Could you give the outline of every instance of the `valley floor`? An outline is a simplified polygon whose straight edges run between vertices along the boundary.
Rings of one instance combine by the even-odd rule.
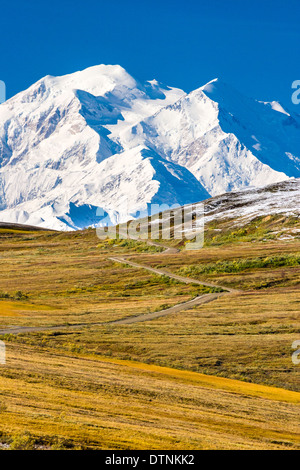
[[[0,338],[6,345],[6,365],[0,365],[0,447],[20,448],[137,449],[300,449],[300,367],[291,363],[292,342],[299,339],[300,271],[299,240],[295,239],[285,242],[278,240],[221,240],[219,244],[209,243],[204,249],[194,253],[170,250],[166,253],[159,247],[131,241],[99,241],[93,230],[73,233],[40,232],[3,228],[0,232],[0,329],[6,331]],[[218,285],[235,292],[220,296],[209,303],[177,311],[171,307],[204,295],[213,295],[214,288],[203,284]],[[133,266],[139,263],[178,276],[199,280],[190,284]],[[111,323],[124,319],[130,320],[141,315],[168,310],[169,314],[141,322],[124,324]],[[13,334],[15,328],[34,327],[40,330]],[[111,257],[126,258],[132,265],[111,261]]]

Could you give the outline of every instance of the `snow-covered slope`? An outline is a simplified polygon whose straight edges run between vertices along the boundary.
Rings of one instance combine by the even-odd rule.
[[[292,179],[258,188],[246,189],[241,191],[222,194],[197,203],[188,204],[178,208],[164,211],[161,216],[155,215],[151,218],[140,218],[138,222],[138,231],[134,231],[134,225],[131,232],[135,238],[148,238],[150,224],[154,239],[158,238],[158,224],[162,223],[163,230],[161,234],[163,238],[170,239],[170,231],[176,239],[191,238],[196,235],[211,228],[217,233],[234,229],[245,227],[255,219],[259,225],[258,219],[266,221],[273,219],[272,226],[277,226],[280,239],[300,238],[300,178],[290,178]],[[120,234],[127,234],[127,223],[120,227]],[[184,214],[185,224],[181,223]]]
[[[252,186],[259,187],[270,183],[284,180],[291,176],[300,177],[300,115],[291,116],[277,103],[263,103],[244,97],[229,86],[219,80],[215,80],[183,97],[174,104],[164,108],[155,115],[138,124],[131,132],[139,137],[140,142],[144,141],[167,158],[189,169],[212,195]],[[131,142],[131,135],[127,135],[127,145]],[[137,139],[132,139],[133,144]]]
[[[290,180],[265,186],[257,189],[249,189],[237,192],[228,193],[208,199],[205,203],[205,218],[207,222],[214,220],[226,220],[234,219],[236,223],[246,223],[260,216],[279,215],[290,216],[300,218],[300,178],[295,179],[291,178]]]
[[[185,204],[205,199],[211,195],[252,186],[256,187],[300,176],[300,117],[283,109],[279,103],[261,103],[244,97],[220,81],[214,81],[187,95],[181,90],[164,86],[154,80],[141,84],[129,75],[122,67],[101,65],[62,77],[45,77],[31,87],[0,106],[0,220],[58,229],[74,229],[98,224],[97,207],[107,212],[112,223],[127,220],[152,203]]]
[[[119,210],[121,220],[128,218],[151,202],[182,203],[208,197],[208,193],[188,170],[174,163],[166,161],[152,150],[141,144],[128,150],[120,145],[117,137],[113,139],[106,125],[115,126],[118,137],[124,130],[180,98],[184,93],[180,90],[160,87],[156,81],[139,84],[120,66],[99,66],[64,77],[46,77],[25,91],[7,102],[0,107],[0,194],[1,220],[60,229],[73,229],[96,224],[99,219],[96,214],[97,206],[108,212],[113,222],[119,220],[115,210]]]
[[[54,228],[58,230],[75,229],[97,225],[105,212],[109,217],[111,224],[122,222],[139,215],[138,211],[146,209],[148,203],[159,204],[163,201],[170,205],[176,203],[181,205],[185,203],[207,198],[208,194],[192,174],[184,168],[163,159],[153,151],[141,146],[134,149],[111,156],[99,164],[86,169],[79,166],[74,170],[62,172],[63,192],[60,184],[55,184],[51,187],[49,182],[53,172],[43,171],[45,180],[41,180],[41,172],[31,179],[33,197],[30,201],[21,202],[15,207],[2,210],[1,220],[25,224]],[[16,177],[15,182],[15,192],[20,198],[21,186]]]

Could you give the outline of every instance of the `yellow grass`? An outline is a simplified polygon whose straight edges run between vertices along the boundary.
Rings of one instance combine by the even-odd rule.
[[[238,243],[221,246],[209,246],[195,253],[184,252],[173,255],[142,253],[144,246],[99,242],[93,230],[70,234],[31,232],[0,232],[0,295],[0,327],[27,326],[71,325],[62,331],[1,336],[7,347],[7,364],[0,366],[0,445],[6,443],[16,446],[17,436],[28,432],[35,448],[144,449],[300,449],[300,413],[299,368],[291,363],[291,344],[299,335],[299,267],[291,266],[281,268],[255,269],[237,273],[221,273],[206,275],[203,279],[244,289],[242,293],[224,296],[214,302],[148,322],[126,326],[92,325],[96,322],[104,322],[158,310],[163,306],[180,303],[198,294],[196,286],[165,282],[146,271],[111,263],[109,256],[131,254],[133,259],[149,266],[161,266],[176,273],[186,266],[285,253],[292,254],[299,252],[299,241],[284,242]],[[76,329],[71,326],[79,323],[85,327]]]
[[[0,430],[7,439],[26,429],[48,449],[58,441],[80,448],[146,449],[252,449],[274,449],[297,448],[300,444],[300,434],[297,422],[300,416],[299,393],[198,374],[127,361],[111,360],[107,358],[73,357],[45,350],[37,350],[31,347],[10,344],[8,350],[8,367],[0,378],[1,391],[0,396]]]

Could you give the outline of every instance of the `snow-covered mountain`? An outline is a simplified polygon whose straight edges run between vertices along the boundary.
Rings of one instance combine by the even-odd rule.
[[[288,114],[277,102],[263,103],[243,96],[229,86],[218,80],[213,81],[183,97],[175,103],[166,107],[137,125],[131,132],[140,137],[140,142],[145,142],[166,158],[186,167],[203,185],[212,196],[252,186],[257,187],[284,180],[288,177],[300,177],[300,116]],[[126,143],[130,143],[130,135]]]
[[[129,75],[122,67],[101,65],[62,77],[46,77],[0,106],[0,220],[66,230],[96,225],[99,220],[96,213],[97,207],[107,212],[112,223],[125,221],[146,208],[149,203],[186,204],[202,200],[214,195],[251,186],[256,187],[300,176],[300,116],[283,109],[278,102],[262,103],[245,97],[217,79],[187,95],[180,89],[167,87],[154,80],[141,84]]]

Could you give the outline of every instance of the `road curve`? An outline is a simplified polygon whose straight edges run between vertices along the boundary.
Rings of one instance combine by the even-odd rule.
[[[200,281],[192,278],[180,276],[158,268],[154,268],[131,261],[125,258],[117,257],[109,257],[110,260],[116,262],[129,265],[133,267],[139,268],[147,270],[156,274],[162,275],[179,281],[188,284],[194,284],[201,285],[209,287],[218,288],[222,289],[228,293],[238,293],[239,291],[231,288],[218,285],[204,281]]]
[[[75,329],[89,326],[118,325],[125,325],[147,321],[191,308],[197,305],[205,304],[213,301],[225,295],[236,293],[240,293],[241,291],[227,287],[222,286],[211,283],[177,275],[173,273],[160,269],[151,267],[135,262],[129,260],[124,257],[109,257],[108,259],[114,262],[125,264],[138,268],[147,270],[156,274],[166,276],[187,284],[195,284],[209,287],[220,288],[224,290],[222,292],[205,294],[185,302],[177,304],[167,309],[155,312],[128,317],[110,322],[99,322],[62,325],[30,327],[19,327],[17,326],[0,330],[0,335],[11,334],[18,334],[34,332],[53,331],[57,331],[65,329]],[[149,241],[148,244],[154,246],[165,248],[164,254],[174,254],[180,252],[176,248],[164,246],[158,243]]]
[[[174,306],[160,311],[139,315],[135,317],[130,317],[119,320],[114,321],[109,323],[109,325],[123,325],[137,323],[151,320],[168,315],[172,313],[176,313],[180,311],[186,310],[195,306],[207,303],[217,299],[223,295],[227,294],[227,292],[219,292],[221,293],[206,294],[195,298],[189,301],[183,303],[177,304]]]
[[[110,257],[109,259],[114,262],[125,264],[138,268],[144,269],[153,273],[171,278],[187,284],[195,284],[210,287],[219,288],[223,289],[223,292],[207,294],[197,297],[191,300],[160,311],[139,315],[135,317],[131,317],[118,320],[108,323],[111,325],[124,325],[147,321],[168,315],[172,313],[176,313],[180,311],[186,310],[195,306],[211,302],[219,298],[224,295],[235,293],[239,293],[240,291],[230,288],[221,286],[211,283],[177,275],[164,270],[147,266],[127,259],[127,257]],[[164,246],[158,243],[152,242],[148,242],[149,245],[162,247],[167,249],[162,253],[167,254],[174,254],[179,252],[179,249]]]

